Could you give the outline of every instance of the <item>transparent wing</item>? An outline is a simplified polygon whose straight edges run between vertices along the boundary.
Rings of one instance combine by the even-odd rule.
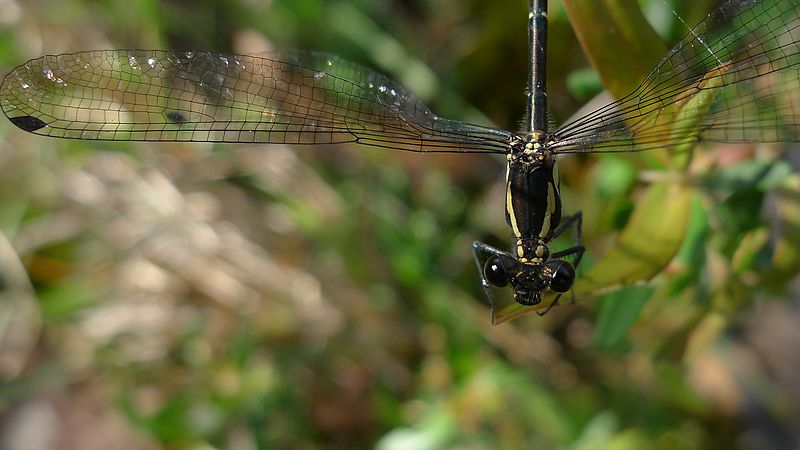
[[[30,61],[8,73],[0,88],[0,108],[18,127],[37,134],[64,138],[109,140],[324,144],[352,142],[411,151],[494,153],[507,153],[512,134],[506,131],[442,119],[433,114],[422,102],[394,82],[375,72],[331,55],[301,52],[282,52],[260,57],[215,53],[131,50],[102,50],[78,53],[46,56]]]
[[[635,151],[676,146],[700,140],[731,142],[763,142],[796,141],[800,138],[800,17],[800,0],[727,0],[711,13],[668,53],[636,90],[624,97],[563,126],[554,133],[552,147],[555,153]]]

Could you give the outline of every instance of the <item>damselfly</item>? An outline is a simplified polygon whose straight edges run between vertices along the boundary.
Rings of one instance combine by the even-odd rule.
[[[311,144],[357,143],[403,151],[501,154],[507,156],[506,219],[513,232],[512,251],[506,252],[476,241],[472,246],[484,289],[494,307],[490,287],[510,286],[519,305],[538,305],[548,290],[558,295],[571,290],[584,248],[580,242],[564,251],[550,252],[551,240],[574,227],[580,240],[581,213],[563,219],[556,156],[571,153],[628,152],[688,148],[699,140],[731,142],[797,141],[800,129],[798,64],[800,60],[800,0],[726,0],[671,49],[634,91],[553,131],[548,129],[546,82],[547,0],[531,0],[529,14],[530,67],[526,131],[518,133],[439,118],[404,88],[378,73],[331,55],[295,51],[253,56],[193,51],[104,50],[46,56],[29,61],[7,74],[0,89],[0,107],[17,127],[39,135],[72,139],[131,141],[178,141]]]

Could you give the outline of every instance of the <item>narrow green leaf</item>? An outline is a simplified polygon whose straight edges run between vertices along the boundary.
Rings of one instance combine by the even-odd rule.
[[[629,286],[605,295],[599,300],[601,306],[594,338],[595,346],[605,349],[611,349],[619,346],[625,338],[629,329],[637,319],[643,306],[651,297],[655,290],[652,286]]]
[[[639,202],[628,224],[621,233],[613,249],[593,265],[593,267],[578,280],[574,288],[577,294],[586,294],[599,289],[650,279],[661,271],[671,260],[680,248],[685,235],[691,208],[691,190],[684,185],[660,183],[650,187],[643,198]]]

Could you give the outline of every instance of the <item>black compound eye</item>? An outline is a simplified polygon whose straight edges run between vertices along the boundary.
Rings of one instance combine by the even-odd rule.
[[[553,291],[563,293],[570,290],[575,280],[576,275],[575,270],[569,262],[563,261],[559,261],[558,265],[556,268],[549,287]]]
[[[499,287],[505,287],[508,283],[508,274],[505,269],[500,258],[496,255],[494,255],[485,262],[484,269],[484,275],[487,281],[494,286]]]

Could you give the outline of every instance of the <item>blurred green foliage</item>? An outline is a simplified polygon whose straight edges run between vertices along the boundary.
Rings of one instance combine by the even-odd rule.
[[[509,234],[503,217],[502,160],[479,156],[402,154],[366,148],[63,142],[26,135],[4,120],[0,124],[0,378],[0,446],[7,448],[197,449],[348,448],[417,449],[460,448],[683,449],[786,448],[797,444],[798,399],[796,307],[800,215],[797,173],[776,147],[699,149],[679,182],[663,153],[569,157],[560,161],[565,211],[584,210],[585,257],[576,303],[567,302],[541,318],[532,315],[492,328],[469,247],[476,238],[504,248]],[[0,1],[0,66],[7,70],[40,54],[113,47],[195,49],[247,52],[293,47],[326,51],[374,67],[404,84],[444,117],[517,129],[524,110],[527,5],[524,0],[184,1]],[[560,1],[550,4],[549,86],[553,120],[561,124],[602,88],[601,81],[632,70],[613,59],[588,66]],[[692,25],[709,10],[711,1],[651,2],[639,2],[654,29],[669,43],[687,32],[670,7]],[[656,33],[624,21],[617,25],[635,44]],[[602,21],[583,31],[596,47],[608,42]],[[609,278],[630,280],[657,276],[647,285],[611,290]],[[631,258],[630,248],[643,248],[667,259],[655,262]],[[633,2],[605,0],[592,6],[631,7]],[[670,240],[668,251],[660,250],[658,238]]]

